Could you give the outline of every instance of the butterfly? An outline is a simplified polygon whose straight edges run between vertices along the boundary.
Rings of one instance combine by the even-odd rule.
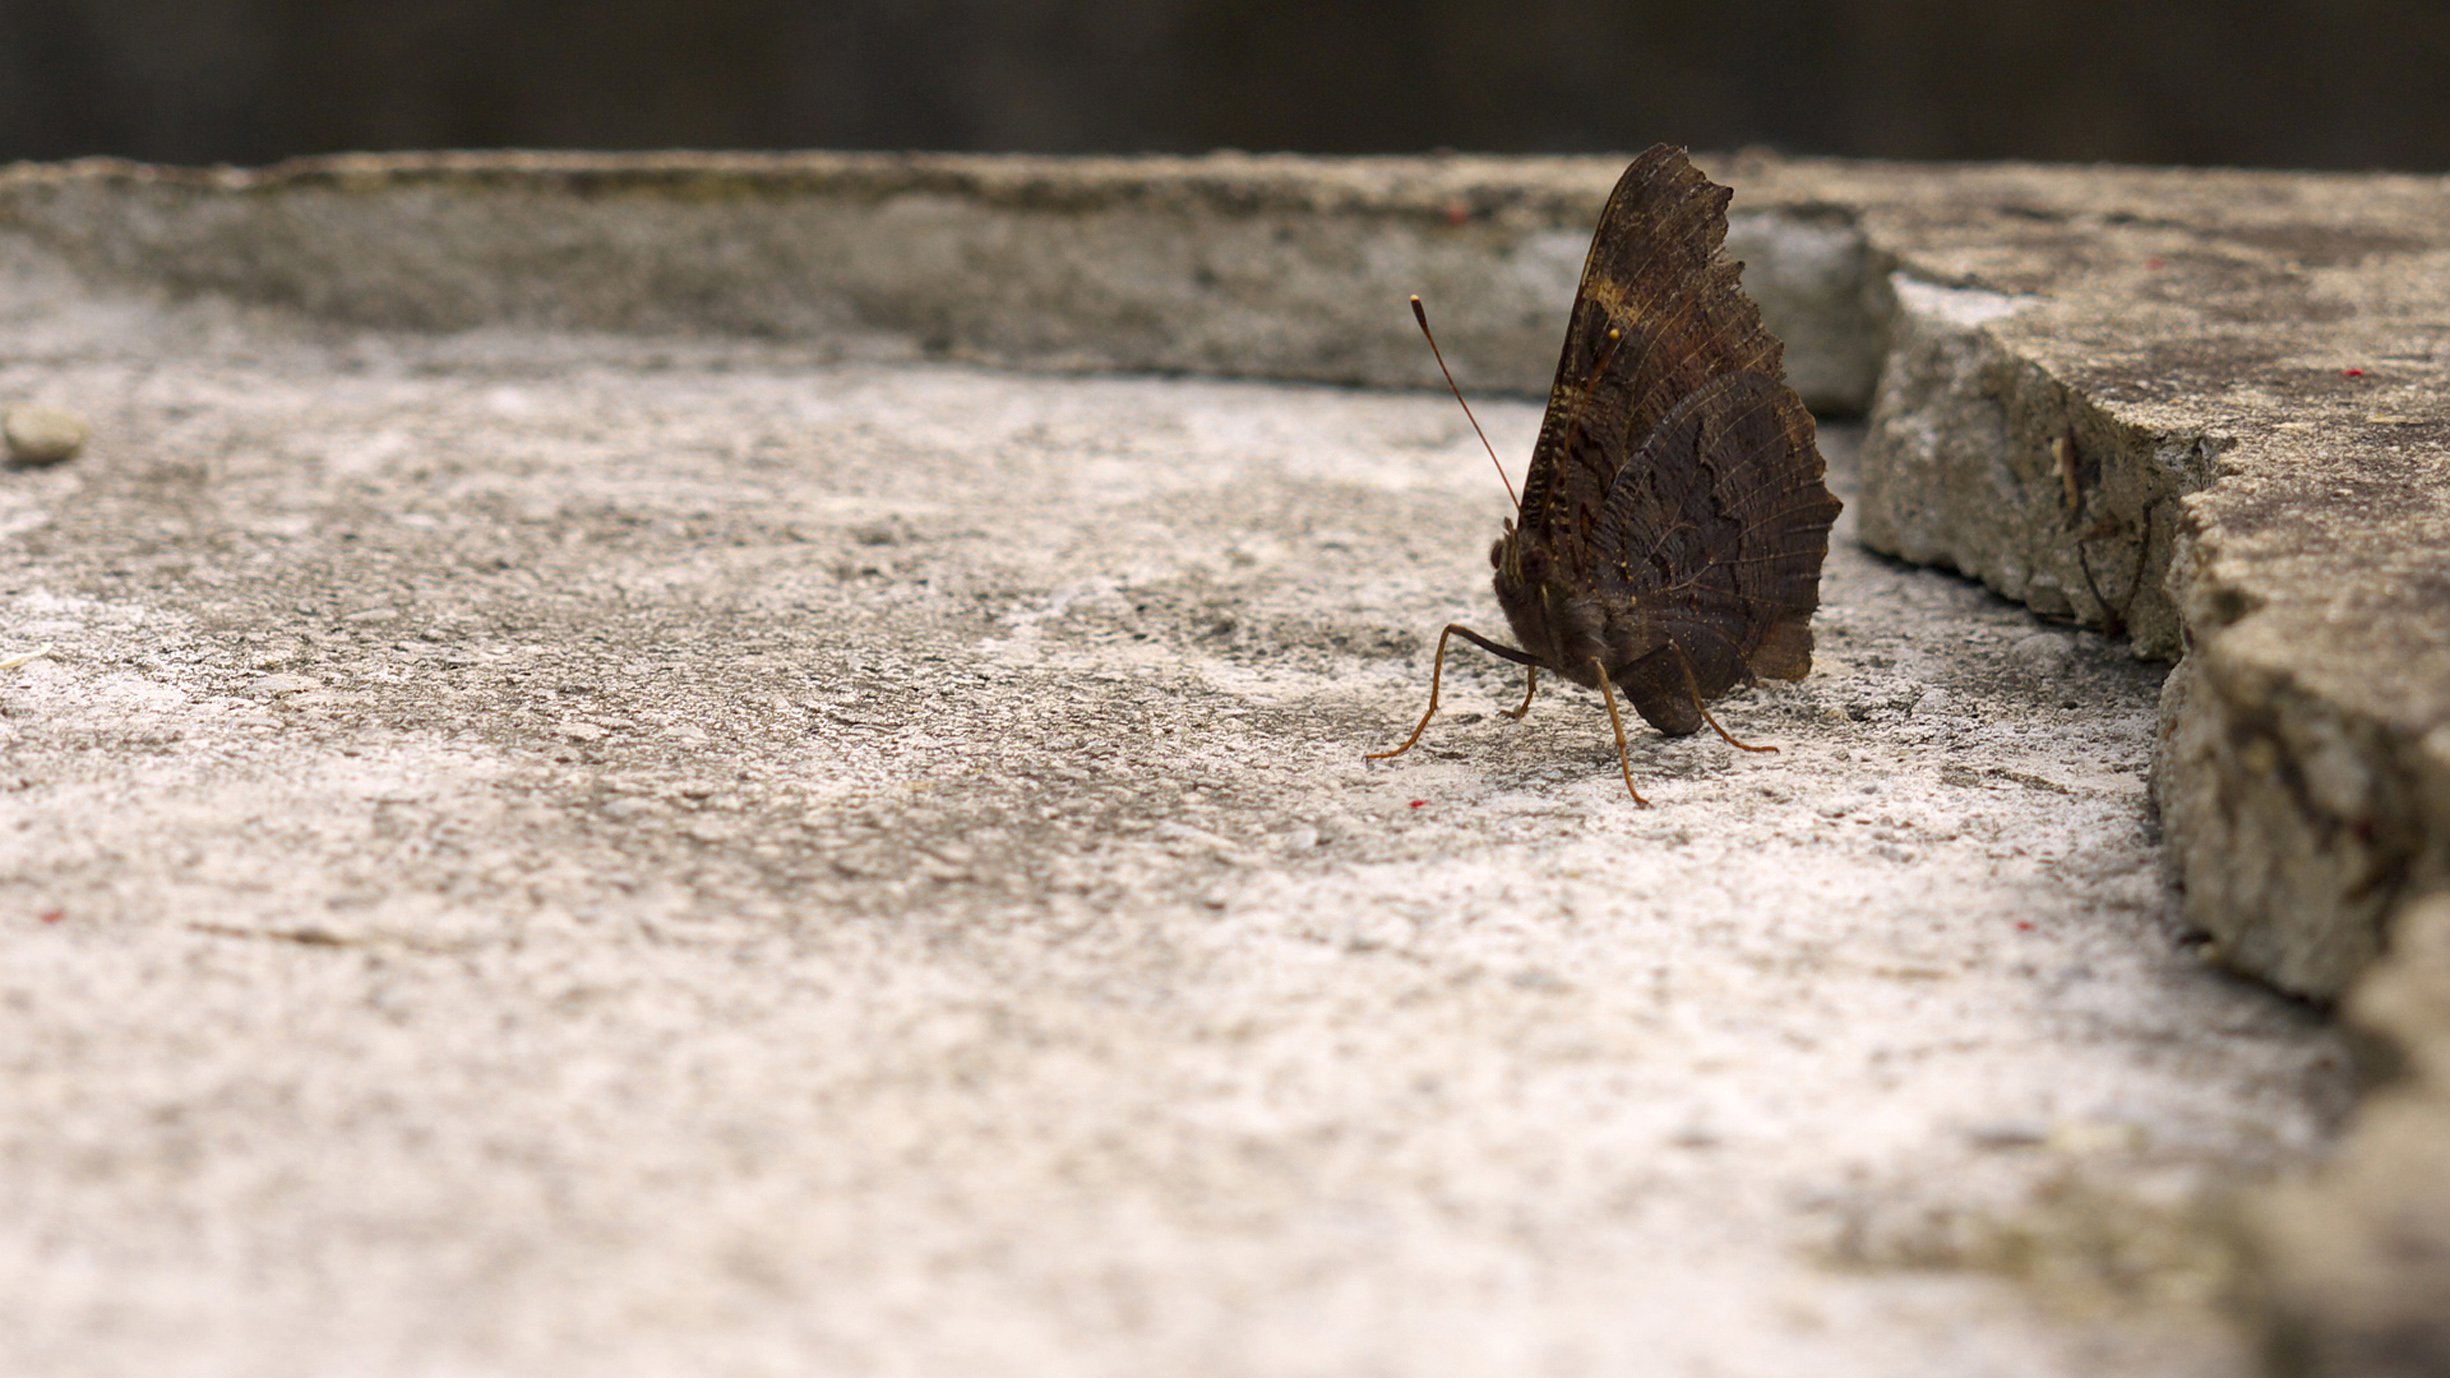
[[[1542,670],[1600,692],[1608,710],[1627,790],[1638,804],[1616,692],[1662,734],[1687,736],[1707,725],[1739,750],[1774,750],[1737,741],[1709,713],[1706,702],[1759,679],[1799,680],[1809,673],[1820,572],[1840,503],[1828,490],[1812,417],[1784,380],[1781,348],[1738,283],[1742,265],[1723,254],[1730,189],[1711,183],[1680,150],[1658,144],[1630,163],[1605,204],[1574,300],[1560,361],[1517,507],[1491,551],[1496,596],[1520,649],[1452,623],[1436,642],[1429,708],[1403,745],[1367,758],[1386,760],[1414,747],[1436,711],[1447,641],[1456,636],[1527,669],[1526,695],[1509,717],[1528,713]],[[1426,315],[1417,296],[1411,305],[1426,332]]]

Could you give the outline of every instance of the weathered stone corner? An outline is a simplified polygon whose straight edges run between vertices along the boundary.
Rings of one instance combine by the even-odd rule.
[[[2173,439],[2118,421],[1984,326],[2013,317],[2032,301],[1979,288],[1935,285],[1900,271],[1893,282],[1893,327],[1868,439],[1861,532],[1866,544],[1902,559],[1957,568],[2045,615],[2129,637],[2140,655],[2168,658],[2180,649],[2180,619],[2166,588],[2179,520],[2173,499],[2206,481],[2211,443],[2204,437]]]
[[[2297,178],[2273,174],[1991,169],[1961,175],[1949,209],[1876,192],[1860,208],[1867,245],[1890,265],[1894,321],[1866,445],[1861,533],[1875,549],[1960,569],[2044,613],[2130,637],[2140,655],[2175,658],[2154,779],[2188,916],[2230,964],[2299,994],[2332,999],[2385,948],[2390,919],[2409,899],[2450,882],[2450,809],[2445,809],[2440,737],[2450,718],[2450,422],[2439,362],[2450,295],[2450,185],[2424,178]]]

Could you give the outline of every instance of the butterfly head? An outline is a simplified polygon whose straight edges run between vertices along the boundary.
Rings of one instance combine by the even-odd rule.
[[[1557,627],[1558,591],[1548,586],[1554,569],[1550,552],[1509,521],[1491,551],[1495,591],[1500,605],[1522,648],[1553,669],[1561,665],[1558,656],[1564,640]]]
[[[1524,587],[1539,582],[1547,572],[1549,562],[1545,552],[1526,539],[1510,518],[1504,521],[1501,537],[1491,547],[1490,560],[1500,586]]]

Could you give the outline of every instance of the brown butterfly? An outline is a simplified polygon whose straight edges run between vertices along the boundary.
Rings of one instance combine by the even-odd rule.
[[[1628,790],[1639,804],[1613,691],[1621,689],[1644,719],[1666,735],[1690,735],[1706,724],[1739,750],[1774,750],[1737,741],[1707,712],[1706,701],[1760,678],[1800,680],[1809,670],[1819,577],[1840,503],[1827,489],[1812,418],[1783,378],[1782,349],[1738,284],[1742,266],[1722,253],[1730,191],[1703,176],[1681,151],[1660,144],[1638,156],[1621,177],[1602,214],[1574,301],[1558,370],[1517,510],[1491,551],[1496,596],[1522,649],[1501,645],[1459,624],[1446,626],[1436,646],[1429,709],[1403,745],[1367,759],[1389,759],[1415,746],[1435,712],[1448,639],[1457,636],[1528,669],[1525,698],[1508,716],[1527,714],[1542,668],[1602,693]],[[1411,304],[1426,333],[1426,317],[1417,296]]]

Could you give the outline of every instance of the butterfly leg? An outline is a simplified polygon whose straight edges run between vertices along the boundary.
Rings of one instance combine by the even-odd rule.
[[[1459,624],[1450,624],[1442,630],[1433,658],[1432,684],[1429,705],[1422,718],[1404,742],[1390,751],[1365,754],[1365,760],[1384,760],[1403,754],[1415,745],[1433,717],[1438,705],[1444,658],[1449,638],[1457,635],[1499,657],[1536,669],[1538,662],[1526,653],[1496,643]]]
[[[1635,788],[1630,772],[1629,758],[1623,726],[1615,701],[1613,688],[1603,664],[1594,657],[1591,663],[1610,718],[1620,756],[1620,767],[1629,793],[1637,805],[1648,807],[1647,803]]]
[[[1526,716],[1536,691],[1537,679],[1537,666],[1529,666],[1527,670],[1527,679],[1525,696],[1520,705],[1510,710],[1501,710],[1505,715],[1519,722]]]
[[[1776,753],[1780,749],[1773,745],[1754,745],[1738,740],[1728,733],[1709,712],[1698,689],[1698,684],[1689,661],[1678,646],[1677,659],[1694,705],[1706,723],[1729,745],[1745,752]]]

